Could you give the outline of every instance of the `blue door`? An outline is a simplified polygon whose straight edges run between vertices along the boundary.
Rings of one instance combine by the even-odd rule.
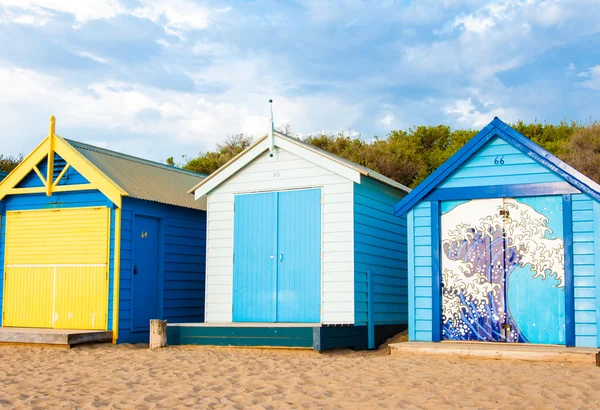
[[[321,277],[320,261],[321,241],[321,210],[319,189],[302,190],[244,195],[235,196],[234,239],[233,320],[241,322],[303,322],[307,323],[320,322],[320,299]]]
[[[133,280],[132,287],[133,291],[132,298],[133,305],[132,310],[132,328],[138,330],[149,329],[149,319],[160,319],[159,314],[159,294],[160,290],[159,283],[159,221],[158,219],[135,215],[134,221],[133,242]]]
[[[535,343],[542,344],[566,344],[565,318],[564,255],[562,204],[562,196],[548,196],[527,198],[499,198],[464,201],[444,202],[442,206],[441,231],[442,247],[441,258],[443,290],[442,295],[442,330],[444,339]]]
[[[321,247],[321,222],[320,189],[289,191],[279,193],[278,242],[279,261],[278,265],[277,322],[320,322],[320,303],[321,281],[320,257]]]
[[[241,195],[235,197],[234,220],[234,251],[233,296],[233,320],[240,322],[276,322],[277,240],[277,193],[265,193],[263,194]]]

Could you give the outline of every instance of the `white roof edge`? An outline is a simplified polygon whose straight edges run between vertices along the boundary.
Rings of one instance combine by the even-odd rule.
[[[357,183],[361,183],[361,175],[367,176],[392,187],[408,193],[411,189],[368,168],[359,165],[292,137],[275,131],[275,145],[283,149],[291,152],[331,171]],[[269,148],[268,136],[261,138],[210,175],[189,191],[190,194],[194,193],[196,201],[200,199],[239,171]]]

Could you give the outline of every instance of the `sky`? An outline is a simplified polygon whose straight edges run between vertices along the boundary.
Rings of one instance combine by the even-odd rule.
[[[482,128],[496,116],[505,121],[547,122],[600,120],[600,0],[497,0],[489,1],[459,0],[378,0],[221,1],[159,0],[0,0],[0,154],[29,153],[47,134],[49,116],[57,116],[57,135],[158,161],[174,156],[177,161],[211,149],[228,135],[242,133],[260,138],[269,130],[269,98],[273,99],[275,123],[278,128],[288,124],[295,135],[342,131],[368,139],[385,136],[390,130],[430,124],[445,124],[455,128]]]

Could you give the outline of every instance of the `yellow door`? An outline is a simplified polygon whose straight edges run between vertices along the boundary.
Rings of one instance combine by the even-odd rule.
[[[106,329],[108,308],[108,265],[110,225],[109,209],[105,207],[7,212],[6,225],[5,282],[3,314],[4,326],[23,327],[41,327],[69,329]]]

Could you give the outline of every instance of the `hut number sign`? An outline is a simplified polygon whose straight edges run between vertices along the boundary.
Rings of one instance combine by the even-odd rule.
[[[497,156],[496,158],[495,156],[494,163],[496,165],[505,165],[504,156]]]
[[[278,172],[274,172],[273,174],[273,178],[275,178],[275,179],[280,177],[280,173]]]

